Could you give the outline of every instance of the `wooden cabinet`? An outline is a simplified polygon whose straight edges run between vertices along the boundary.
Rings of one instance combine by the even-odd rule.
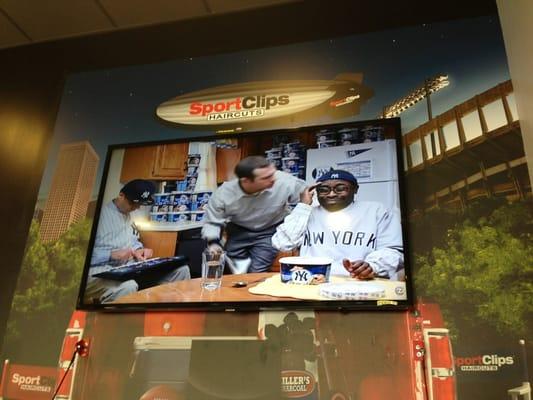
[[[176,144],[170,144],[157,146],[153,172],[153,177],[160,179],[183,179],[185,176],[187,167],[188,149],[188,143],[178,143]]]
[[[265,143],[263,143],[264,139],[257,137],[252,138],[244,137],[239,139],[239,145],[241,149],[241,157],[244,158],[253,155],[264,155],[264,150],[272,146],[265,145]],[[268,136],[269,144],[271,144],[271,140]]]
[[[173,180],[184,179],[186,174],[188,151],[188,143],[184,143],[170,144],[154,146],[136,147],[125,149],[120,179],[123,184],[133,179],[151,179],[162,180],[166,179]]]
[[[217,180],[217,183],[222,183],[230,180],[235,177],[234,172],[235,167],[241,159],[241,148],[233,149],[217,148],[216,153]]]
[[[121,173],[120,180],[123,184],[134,179],[151,179],[156,147],[154,145],[149,147],[138,147],[125,149]]]
[[[142,231],[141,231],[140,235],[140,239],[143,244],[145,248],[150,248],[154,251],[153,257],[171,257],[175,255],[178,233],[174,231],[170,232]]]

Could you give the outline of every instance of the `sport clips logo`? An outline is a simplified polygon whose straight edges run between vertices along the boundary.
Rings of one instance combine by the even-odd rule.
[[[515,363],[513,356],[500,356],[496,354],[492,354],[488,355],[480,355],[468,357],[455,357],[455,363],[456,367],[462,371],[485,371],[494,372],[499,370],[504,366],[509,366]]]
[[[263,95],[247,96],[242,98],[238,97],[232,100],[227,100],[216,102],[194,102],[190,104],[189,111],[190,115],[206,117],[208,121],[213,121],[248,117],[263,116],[265,112],[273,108],[289,104],[290,100],[289,95],[269,96],[262,94]]]
[[[18,386],[19,390],[25,391],[44,392],[51,392],[54,386],[54,382],[52,378],[48,377],[43,377],[39,375],[33,376],[25,376],[15,372],[12,376],[11,381],[14,384]]]

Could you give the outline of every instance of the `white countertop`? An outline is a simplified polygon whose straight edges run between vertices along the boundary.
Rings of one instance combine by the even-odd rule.
[[[345,276],[330,276],[330,283],[326,283],[317,285],[308,285],[284,283],[281,280],[279,274],[275,274],[255,286],[248,289],[249,293],[279,297],[289,297],[307,300],[374,300],[383,304],[390,304],[391,301],[407,300],[406,285],[405,281],[393,281],[386,279],[359,280]],[[334,296],[326,296],[327,293],[334,293]]]
[[[185,222],[176,223],[168,222],[144,222],[142,223],[136,222],[136,225],[140,231],[159,231],[164,232],[181,231],[199,228],[203,226],[203,222],[195,222],[187,221]]]

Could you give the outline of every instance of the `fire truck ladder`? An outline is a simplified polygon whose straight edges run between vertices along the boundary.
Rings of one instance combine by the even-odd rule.
[[[426,372],[428,395],[428,400],[439,400],[444,397],[434,391],[436,390],[433,379],[443,380],[452,379],[455,375],[451,347],[448,339],[449,335],[449,330],[444,328],[430,328],[424,329],[423,336],[424,334],[425,356]],[[446,341],[451,359],[449,367],[441,366],[435,366],[432,357],[432,347],[436,347],[433,345],[442,341],[442,339]],[[454,393],[449,393],[452,399],[456,399],[457,398],[454,387]]]
[[[71,400],[74,386],[73,384],[73,380],[76,375],[76,371],[79,357],[75,357],[72,365],[69,372],[70,359],[66,359],[62,357],[59,363],[59,367],[63,374],[71,374],[71,380],[66,379],[68,386],[69,384],[68,394],[62,393],[60,392],[56,395],[54,400]],[[68,328],[66,331],[65,339],[61,353],[62,355],[68,350],[66,346],[72,345],[72,352],[78,351],[75,348],[75,344],[82,339],[83,335],[83,328]]]
[[[521,348],[522,368],[523,369],[522,373],[523,377],[521,386],[514,388],[508,390],[508,394],[512,400],[519,400],[519,396],[523,396],[523,400],[532,400],[531,391],[531,386],[529,380],[529,376],[527,364],[527,356],[526,351],[525,340],[522,339],[518,341]]]

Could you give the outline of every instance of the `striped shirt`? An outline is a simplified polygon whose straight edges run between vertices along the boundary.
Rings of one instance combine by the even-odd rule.
[[[133,224],[132,218],[129,213],[125,214],[119,211],[119,210],[112,200],[104,206],[101,210],[91,261],[91,265],[101,264],[109,262],[111,257],[111,252],[120,249],[131,248],[135,250],[143,248],[142,244],[138,238],[138,234]]]

